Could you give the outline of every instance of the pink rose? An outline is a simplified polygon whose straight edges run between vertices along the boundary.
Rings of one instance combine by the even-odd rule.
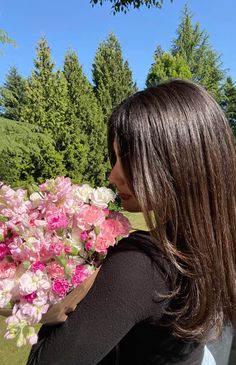
[[[57,278],[53,280],[52,287],[52,291],[58,295],[60,297],[64,297],[67,293],[69,288],[69,284],[68,280],[61,278]]]
[[[68,220],[65,214],[61,213],[57,213],[59,214],[54,214],[50,216],[47,218],[48,228],[50,230],[62,229],[66,228],[68,224]]]

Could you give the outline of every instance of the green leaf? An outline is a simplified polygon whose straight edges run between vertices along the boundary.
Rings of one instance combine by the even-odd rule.
[[[66,261],[65,256],[61,255],[62,256],[57,256],[55,257],[59,264],[65,268],[67,264],[67,259]]]
[[[3,215],[0,215],[0,222],[3,222],[4,223],[8,221],[8,218]]]
[[[99,226],[95,226],[94,231],[97,236],[100,232],[100,227]]]
[[[26,270],[31,266],[31,262],[29,261],[24,261],[23,264],[24,269],[26,269]]]
[[[79,251],[78,247],[74,246],[71,247],[70,255],[75,256],[77,256]]]

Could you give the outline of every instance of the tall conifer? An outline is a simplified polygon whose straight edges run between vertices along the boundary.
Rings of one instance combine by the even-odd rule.
[[[60,151],[62,146],[62,139],[63,131],[68,104],[67,95],[67,88],[66,81],[62,72],[54,72],[54,64],[51,59],[51,51],[45,38],[44,37],[38,42],[37,52],[37,56],[34,62],[35,66],[26,86],[26,96],[27,104],[22,111],[20,120],[34,124],[38,126],[39,131],[48,133],[52,135],[55,141],[56,149]]]
[[[174,56],[178,54],[182,56],[188,65],[192,75],[192,79],[202,85],[219,101],[221,96],[220,91],[220,84],[224,77],[224,73],[221,67],[220,55],[212,48],[209,42],[209,35],[205,30],[201,30],[199,23],[193,24],[192,20],[192,16],[188,9],[188,5],[185,5],[181,22],[177,30],[177,35],[173,42],[171,51]]]
[[[91,184],[98,185],[106,183],[106,175],[108,167],[105,154],[106,134],[102,111],[99,106],[92,87],[84,75],[76,53],[72,51],[68,51],[65,57],[64,70],[64,74],[67,81],[67,85],[69,100],[69,105],[67,118],[70,125],[70,142],[68,145],[68,165],[67,169],[71,171],[72,177],[84,181],[88,180]]]
[[[132,73],[129,67],[128,61],[124,61],[120,44],[114,33],[109,33],[107,40],[100,43],[95,56],[92,72],[95,92],[103,111],[105,118],[110,114],[112,109],[124,99],[134,93],[137,89],[132,77]]]
[[[222,98],[221,105],[227,117],[235,135],[236,137],[236,86],[233,81],[231,77],[227,77],[227,78],[223,86],[223,94]]]
[[[154,57],[154,62],[151,67],[148,74],[146,82],[146,86],[153,86],[158,84],[159,82],[173,78],[191,79],[192,75],[187,64],[183,58],[183,57],[178,54],[174,56],[166,52],[163,52],[160,46],[158,46],[155,52]]]
[[[21,75],[17,71],[16,67],[11,67],[7,75],[6,76],[6,80],[0,90],[0,105],[2,109],[1,113],[3,117],[13,120],[19,121],[20,116],[22,107],[23,107],[26,101],[25,98],[25,86],[26,82]]]

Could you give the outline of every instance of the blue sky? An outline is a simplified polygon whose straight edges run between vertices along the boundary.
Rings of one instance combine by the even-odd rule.
[[[15,65],[20,73],[24,76],[29,76],[33,66],[36,45],[41,36],[45,35],[52,50],[52,57],[57,69],[62,67],[65,53],[69,47],[77,52],[80,62],[87,77],[91,82],[91,69],[96,50],[100,42],[106,39],[109,32],[114,32],[120,41],[124,57],[128,62],[133,72],[133,76],[139,88],[144,88],[147,74],[153,60],[153,55],[157,45],[160,44],[164,50],[168,51],[180,20],[181,12],[187,0],[176,0],[172,3],[168,0],[164,1],[163,9],[159,10],[154,8],[150,9],[131,10],[130,13],[113,15],[110,9],[110,3],[92,8],[88,0],[69,0],[65,1],[59,0],[0,0],[0,27],[7,31],[10,37],[17,41],[17,49],[10,45],[1,47],[5,54],[0,57],[0,85],[4,82],[5,76],[11,66]],[[210,36],[210,42],[216,51],[221,54],[223,66],[236,82],[236,4],[235,0],[201,0],[188,0],[189,8],[193,14],[193,22],[199,21],[202,29],[206,29]]]

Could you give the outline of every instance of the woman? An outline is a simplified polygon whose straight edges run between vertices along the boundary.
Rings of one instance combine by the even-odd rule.
[[[234,140],[227,122],[219,106],[202,88],[190,82],[174,80],[137,93],[120,104],[110,117],[108,125],[108,146],[112,169],[109,180],[118,190],[124,209],[133,212],[142,211],[150,232],[136,231],[110,251],[89,292],[64,323],[56,326],[43,326],[40,331],[39,341],[32,350],[27,364],[53,365],[132,364],[136,365],[205,364],[211,360],[204,345],[209,339],[220,334],[225,324],[231,324],[236,327],[235,311],[236,307],[235,253],[236,249],[236,160]]]

